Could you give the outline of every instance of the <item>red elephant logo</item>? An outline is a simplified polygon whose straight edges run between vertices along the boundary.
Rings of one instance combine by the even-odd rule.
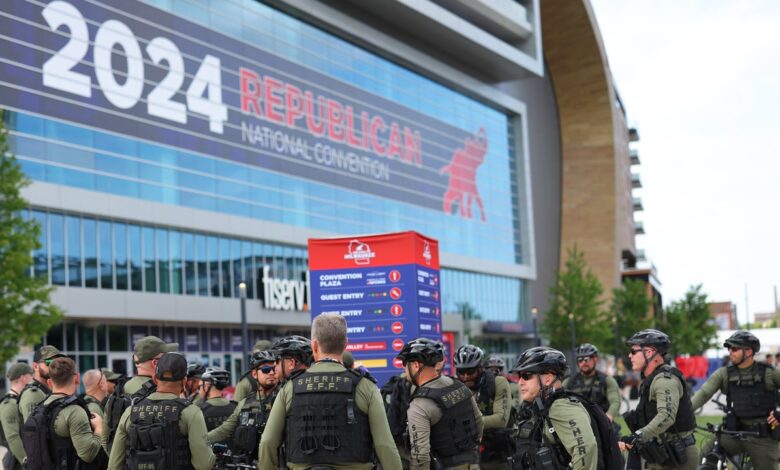
[[[460,216],[464,218],[472,218],[472,202],[476,202],[479,208],[482,222],[486,222],[486,216],[482,200],[478,191],[476,179],[476,171],[484,161],[487,149],[487,138],[484,128],[480,128],[475,138],[467,137],[464,146],[455,150],[450,163],[444,166],[439,170],[439,174],[449,173],[449,183],[443,198],[443,210],[448,214],[452,214],[452,206],[455,201],[458,205]]]

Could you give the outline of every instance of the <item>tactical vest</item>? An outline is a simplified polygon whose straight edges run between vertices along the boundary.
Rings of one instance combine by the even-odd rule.
[[[215,405],[211,403],[208,403],[208,399],[195,404],[202,410],[208,432],[220,426],[234,411],[237,405],[236,401],[230,401],[224,405]]]
[[[60,412],[65,408],[71,405],[80,406],[89,418],[89,413],[86,409],[86,405],[76,396],[69,396],[62,399],[58,399],[47,405],[37,407],[22,427],[22,441],[28,459],[25,468],[31,470],[81,470],[98,469],[108,463],[102,448],[93,463],[86,463],[80,459],[70,437],[60,437],[55,431],[55,423]]]
[[[582,396],[591,402],[599,406],[606,412],[609,408],[609,403],[607,395],[607,384],[606,386],[607,377],[604,373],[597,371],[590,384],[586,384],[585,377],[580,371],[567,383],[567,390]]]
[[[478,384],[477,391],[475,395],[475,400],[483,416],[490,415],[493,413],[493,404],[496,392],[496,386],[495,384],[496,376],[488,372],[483,374]]]
[[[119,422],[124,411],[130,406],[143,400],[156,391],[156,386],[151,378],[143,384],[139,390],[132,395],[125,393],[126,382],[117,385],[114,391],[108,398],[105,409],[105,425],[108,426],[109,434],[107,447],[110,454],[110,452]]]
[[[727,389],[727,403],[738,419],[766,418],[770,411],[774,410],[777,404],[777,391],[768,390],[765,383],[766,371],[769,367],[765,364],[755,362],[751,369],[751,374],[747,376],[741,376],[738,368],[733,365],[728,366],[727,371],[728,376]]]
[[[479,439],[476,423],[476,418],[471,402],[471,392],[462,382],[455,380],[452,384],[443,388],[434,388],[423,386],[417,388],[412,399],[425,398],[433,400],[442,411],[442,418],[431,429],[430,438],[431,452],[441,463],[445,467],[479,463]]]
[[[179,429],[179,422],[181,413],[189,404],[183,399],[158,400],[154,401],[146,398],[132,406],[129,418],[129,424],[127,432],[126,463],[127,470],[192,470],[191,453],[189,446],[188,436],[181,433]]]
[[[45,385],[41,383],[36,380],[34,380],[27,384],[22,390],[19,395],[19,401],[20,403],[24,394],[29,391],[39,391],[43,393],[47,397],[51,394],[51,390]],[[42,403],[45,399],[40,402],[38,402]]]
[[[651,385],[656,376],[663,373],[666,378],[676,377],[682,385],[683,393],[681,397],[674,424],[668,430],[669,432],[680,433],[694,430],[696,425],[690,394],[685,378],[679,370],[668,365],[662,365],[654,370],[652,374],[642,382],[640,389],[640,400],[636,410],[638,429],[646,426],[657,414],[657,406],[651,403],[650,398],[650,391]]]
[[[543,434],[543,418],[540,416],[533,420],[529,419],[519,422],[517,427],[516,448],[513,458],[515,464],[514,468],[533,470],[563,470],[567,468],[570,458],[564,449],[560,449],[559,444],[547,442]],[[569,457],[561,462],[561,454]],[[544,449],[549,449],[545,454]]]
[[[238,423],[234,431],[230,446],[230,449],[233,455],[247,458],[250,461],[257,459],[258,455],[258,446],[274,400],[276,395],[270,395],[261,399],[257,399],[257,392],[246,398],[244,405],[239,413],[238,419]]]
[[[19,395],[13,394],[8,392],[0,401],[0,405],[4,405],[10,401],[13,401],[18,408]],[[5,429],[4,431],[1,420],[0,422],[0,444],[8,446]]]
[[[291,378],[293,391],[293,395],[290,412],[286,419],[286,441],[287,461],[293,463],[332,464],[350,462],[371,462],[373,458],[373,446],[368,416],[356,406],[356,388],[363,376],[353,370],[344,370],[339,372],[313,372],[309,371]]]

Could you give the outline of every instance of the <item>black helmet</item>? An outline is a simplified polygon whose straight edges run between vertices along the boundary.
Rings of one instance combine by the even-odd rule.
[[[206,368],[203,364],[199,363],[189,363],[187,369],[187,375],[186,373],[187,378],[200,378],[206,370]]]
[[[577,348],[576,353],[576,358],[586,357],[597,356],[599,352],[597,348],[593,345],[589,343],[584,343]]]
[[[426,338],[417,338],[405,344],[403,348],[396,357],[405,364],[410,361],[418,361],[427,366],[433,366],[437,363],[443,360],[443,347],[442,343]]]
[[[552,348],[540,346],[528,349],[520,355],[514,367],[511,371],[518,373],[526,372],[541,373],[553,373],[560,377],[567,373],[568,367],[564,353]]]
[[[261,364],[268,363],[272,363],[276,361],[276,357],[274,353],[269,350],[261,350],[259,351],[255,351],[250,358],[249,364],[251,369],[255,369]]]
[[[497,368],[503,371],[505,368],[505,361],[499,356],[495,355],[491,355],[486,362],[485,367],[490,368]]]
[[[313,361],[311,343],[309,339],[298,335],[291,335],[283,338],[275,342],[269,351],[279,357],[292,357],[304,364],[309,365]]]
[[[220,368],[214,367],[210,367],[205,370],[202,375],[201,378],[202,381],[212,383],[218,390],[222,390],[230,385],[230,374],[227,370]]]
[[[467,344],[458,348],[455,354],[454,361],[454,365],[456,369],[466,369],[481,366],[484,355],[483,350],[479,347]]]
[[[732,334],[729,338],[725,340],[724,345],[725,348],[733,347],[750,348],[756,353],[760,350],[760,340],[751,332],[739,330]]]
[[[656,329],[645,329],[636,333],[626,341],[626,345],[630,346],[634,345],[641,346],[647,346],[654,347],[659,353],[663,353],[667,352],[671,345],[671,341],[668,335]]]

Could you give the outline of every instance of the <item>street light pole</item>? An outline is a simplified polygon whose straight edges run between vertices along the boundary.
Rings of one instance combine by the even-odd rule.
[[[574,317],[573,312],[568,314],[569,321],[569,325],[571,338],[571,342],[572,358],[576,359],[576,334],[575,330]]]
[[[541,342],[538,333],[538,319],[537,321],[538,313],[538,308],[534,306],[531,309],[532,320],[533,328],[534,346],[537,347],[541,345]]]
[[[612,320],[613,326],[614,346],[615,364],[617,363],[617,359],[620,355],[620,341],[618,329],[617,317],[613,315]]]
[[[247,363],[244,361],[248,361],[249,357],[249,350],[248,327],[246,315],[246,283],[242,281],[239,286],[241,314],[242,336],[242,350],[243,354],[242,359],[242,370],[247,369]]]

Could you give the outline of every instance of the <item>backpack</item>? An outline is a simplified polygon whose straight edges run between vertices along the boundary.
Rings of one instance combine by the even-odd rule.
[[[403,437],[407,430],[407,418],[406,414],[411,398],[411,383],[401,376],[395,375],[380,389],[391,433],[397,442],[403,442]]]
[[[79,469],[83,470],[104,468],[107,464],[107,457],[101,448],[93,463],[85,463],[79,459],[70,437],[63,438],[56,435],[54,427],[58,414],[66,407],[73,404],[80,406],[90,417],[90,413],[85,403],[76,396],[70,396],[61,400],[57,400],[47,406],[42,404],[36,407],[26,422],[22,425],[21,436],[27,459],[24,470],[62,470]]]
[[[548,418],[547,413],[553,401],[560,398],[567,398],[578,402],[583,405],[590,417],[591,428],[596,439],[598,448],[598,470],[623,470],[625,463],[618,446],[618,441],[619,437],[614,426],[607,417],[605,412],[597,405],[592,403],[583,397],[575,393],[564,391],[556,391],[548,400],[549,405],[546,406],[543,415],[545,425],[552,428]],[[552,432],[558,446],[563,446],[556,433]]]
[[[143,384],[139,390],[132,395],[125,393],[125,389],[126,383],[118,384],[114,391],[108,398],[105,409],[105,425],[108,426],[109,432],[107,447],[109,454],[119,423],[120,419],[125,410],[133,404],[141,401],[157,390],[153,380],[148,380]]]

